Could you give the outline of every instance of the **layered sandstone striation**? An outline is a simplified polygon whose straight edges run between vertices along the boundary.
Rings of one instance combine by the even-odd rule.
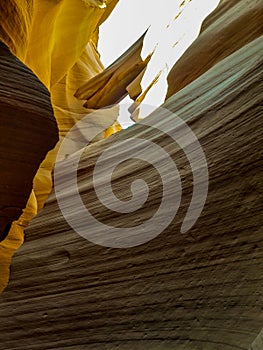
[[[169,97],[161,109],[154,112],[147,120],[157,128],[148,128],[140,123],[107,139],[83,149],[78,171],[78,186],[83,202],[96,218],[106,225],[125,229],[145,222],[145,234],[150,234],[155,228],[146,222],[157,210],[162,198],[162,182],[154,168],[147,163],[139,160],[139,155],[148,151],[147,147],[133,148],[130,140],[137,137],[156,143],[172,157],[180,172],[183,192],[180,209],[172,222],[159,236],[145,244],[125,249],[107,248],[91,243],[82,237],[71,227],[61,213],[55,191],[51,193],[43,209],[31,222],[27,229],[25,243],[13,257],[11,281],[0,297],[1,345],[4,349],[75,349],[171,350],[262,349],[262,266],[263,256],[262,243],[263,235],[261,222],[263,198],[262,189],[262,145],[263,127],[262,110],[263,66],[262,7],[260,1],[222,1],[218,8],[206,21],[201,35],[175,66],[169,77]],[[200,217],[188,233],[181,234],[180,229],[192,198],[193,186],[193,173],[187,157],[169,135],[168,131],[181,130],[177,115],[189,125],[201,144],[206,156],[209,175],[209,190],[205,206]],[[133,159],[117,168],[112,179],[112,188],[118,198],[127,201],[131,198],[130,185],[138,176],[146,181],[150,190],[146,203],[137,211],[127,214],[109,210],[97,198],[92,177],[97,158],[112,145],[116,151],[108,160],[109,164],[125,152]],[[63,186],[59,196],[75,203],[72,163],[80,153],[73,153],[56,165],[61,169],[58,181]],[[92,222],[88,227],[83,216],[78,221],[85,229],[98,234]],[[101,171],[98,181],[102,187],[106,186],[104,173]],[[156,154],[155,161],[166,169],[166,163]],[[196,162],[197,169],[202,173],[202,163]],[[72,207],[72,215],[78,215],[78,208]],[[143,187],[137,194],[144,198]],[[119,141],[124,141],[122,150],[118,146]],[[53,100],[54,110],[58,109]],[[63,88],[67,86],[64,79]]]
[[[204,22],[201,33],[198,38],[188,49],[172,69],[168,77],[169,89],[168,87],[167,98],[171,96],[199,77],[209,69],[222,60],[244,46],[251,41],[263,34],[263,26],[262,22],[263,10],[263,3],[259,0],[245,1],[247,0],[222,0],[217,8]]]
[[[15,57],[4,44],[0,42],[0,117],[1,121],[0,128],[1,139],[0,144],[0,159],[1,163],[0,180],[0,242],[0,264],[1,268],[0,291],[6,284],[8,279],[10,260],[14,252],[21,244],[23,240],[23,229],[37,212],[35,195],[32,191],[34,177],[47,152],[53,148],[58,140],[58,131],[50,100],[50,95],[48,91],[31,70]],[[28,209],[22,213],[28,202]],[[11,234],[8,234],[11,227]]]
[[[39,88],[40,92],[44,90],[49,91],[53,110],[46,108],[46,113],[54,114],[57,123],[60,141],[55,144],[52,128],[43,127],[38,147],[42,147],[40,154],[42,164],[36,163],[38,173],[21,169],[21,179],[16,181],[14,177],[9,178],[10,184],[18,190],[17,196],[19,201],[19,192],[24,193],[23,204],[19,213],[24,209],[24,216],[31,218],[42,209],[45,201],[52,188],[52,171],[60,144],[67,132],[80,120],[85,117],[86,123],[86,131],[84,135],[82,130],[78,130],[78,137],[86,140],[86,142],[100,140],[122,129],[117,121],[118,113],[118,108],[109,106],[115,103],[128,94],[137,90],[145,68],[150,60],[150,56],[145,60],[140,59],[143,37],[134,47],[127,51],[127,55],[117,61],[117,71],[110,75],[111,79],[105,80],[100,87],[97,81],[89,91],[93,97],[106,96],[104,83],[107,83],[107,98],[104,104],[83,106],[86,100],[74,97],[77,91],[98,76],[99,80],[104,69],[97,51],[98,28],[107,18],[119,0],[109,0],[106,6],[104,1],[96,0],[85,1],[79,0],[73,2],[66,0],[51,2],[47,0],[9,0],[0,4],[0,40],[21,60],[14,59],[12,63],[13,69],[6,70],[4,59],[1,58],[1,68],[9,78],[8,82],[3,77],[2,81],[3,89],[7,83],[12,90],[11,101],[17,88],[20,95],[23,89],[19,81],[20,77],[25,84],[36,90],[35,81],[37,76],[44,86]],[[14,241],[12,252],[18,247],[23,237],[23,230],[18,236],[13,227],[9,233],[10,224],[14,221],[9,217],[8,226],[4,223],[5,235],[9,234],[8,240]],[[0,274],[0,291],[6,285],[8,276],[6,267]],[[31,95],[32,105],[38,105],[38,110],[45,108],[40,102],[37,91]],[[26,160],[31,163],[32,154],[24,155],[18,163]],[[1,208],[10,207],[10,203],[2,196],[3,203]],[[21,104],[20,108],[22,114],[28,113],[28,108]],[[20,61],[21,61],[33,71],[30,76]],[[92,113],[101,107],[105,108],[103,113]],[[23,190],[21,183],[24,176],[27,181]],[[7,268],[10,263],[10,256],[7,262],[2,262]],[[29,183],[32,191],[30,196],[27,187]],[[20,220],[26,226],[29,220]],[[61,158],[66,157],[68,153],[60,154]],[[6,242],[0,244],[0,249],[5,246]],[[30,133],[30,128],[25,124],[25,128]],[[6,118],[4,110],[1,119]],[[46,154],[56,144],[56,148]],[[129,64],[134,57],[133,66]],[[49,94],[46,98],[50,105]],[[36,129],[34,137],[39,134]],[[32,173],[35,177],[32,184]],[[10,114],[14,113],[10,106]],[[1,183],[5,187],[5,180]],[[113,86],[118,86],[114,91]],[[14,157],[19,158],[14,152]],[[5,209],[6,214],[10,209]],[[106,70],[106,76],[110,70]],[[46,147],[42,146],[45,141]]]

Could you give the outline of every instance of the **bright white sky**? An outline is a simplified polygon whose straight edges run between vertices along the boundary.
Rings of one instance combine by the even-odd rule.
[[[142,55],[144,59],[154,48],[157,44],[156,50],[149,64],[142,82],[142,89],[146,88],[153,79],[161,70],[163,71],[158,83],[149,91],[143,103],[147,105],[153,106],[154,109],[163,103],[167,90],[167,83],[166,78],[170,70],[183,53],[196,38],[199,33],[201,25],[205,17],[219,4],[220,0],[130,0],[119,0],[119,2],[108,19],[100,28],[100,35],[98,49],[101,55],[101,59],[105,67],[112,63],[138,39],[148,27],[150,27],[144,41],[144,45]],[[129,119],[128,113],[122,112],[119,119],[124,128],[132,123]],[[124,103],[131,104],[133,101],[126,97]],[[141,109],[142,117],[149,113],[149,107],[145,113]],[[182,11],[181,15],[175,19],[176,15]]]

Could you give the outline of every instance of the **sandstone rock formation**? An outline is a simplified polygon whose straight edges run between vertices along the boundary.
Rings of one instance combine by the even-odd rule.
[[[1,268],[0,291],[7,282],[9,268],[11,256],[23,241],[23,229],[36,213],[34,206],[36,199],[33,192],[30,197],[33,185],[33,179],[47,152],[53,148],[58,140],[58,131],[51,104],[49,92],[30,70],[16,58],[12,54],[6,46],[0,42],[0,117],[1,121],[0,128],[1,139],[0,144],[0,158],[1,162],[0,181],[0,241],[4,241],[0,245],[0,262]],[[28,200],[28,209],[22,216],[22,211],[26,206]],[[11,234],[6,238],[14,220]]]
[[[166,96],[169,97],[196,79],[216,64],[254,39],[263,34],[262,14],[263,10],[263,3],[259,0],[253,0],[248,2],[244,0],[222,0],[217,8],[205,21],[203,25],[202,32],[198,38],[185,53],[176,64],[170,73],[168,78],[169,88]],[[193,65],[193,56],[195,63]]]
[[[82,107],[85,101],[78,99],[74,96],[79,88],[94,77],[103,72],[104,68],[101,62],[96,48],[98,37],[98,27],[110,14],[118,0],[109,0],[106,7],[105,2],[100,0],[86,1],[78,0],[74,2],[65,0],[52,2],[45,0],[9,0],[0,4],[0,38],[20,60],[30,67],[35,74],[50,92],[52,104],[59,131],[60,141],[76,122],[85,117],[88,132],[78,131],[79,137],[90,141],[96,134],[96,140],[102,139],[121,129],[117,121],[118,112],[117,108],[109,108],[102,113],[92,113],[97,106]],[[51,174],[59,147],[60,143],[57,143],[56,148],[49,152],[41,165],[37,164],[38,170],[34,178],[33,186],[30,177],[32,194],[24,211],[24,216],[31,217],[42,209],[45,201],[52,188],[52,181]],[[134,84],[133,91],[137,86],[150,57],[144,61],[138,59],[142,43],[142,39],[135,46],[136,50],[131,49],[127,52],[138,57],[134,62],[134,66],[131,74],[123,80],[123,77],[130,67],[124,59],[118,63],[118,72],[108,84],[107,88],[109,92],[107,102],[114,102],[119,98],[128,93],[128,86]],[[21,244],[21,233],[8,230],[9,226],[4,225],[14,248]],[[43,149],[42,160],[53,141],[53,135],[45,131],[44,139],[48,147]],[[116,82],[116,78],[121,80],[122,87],[113,93],[113,101],[111,95],[112,87]],[[8,275],[3,272],[0,276],[0,292],[6,284]],[[20,212],[24,208],[28,198],[28,188],[25,188],[23,202]],[[99,90],[96,85],[92,94],[101,94],[100,89],[105,97],[102,85]],[[16,82],[16,74],[9,78]],[[7,268],[10,262],[10,258],[4,264]],[[4,247],[6,243],[0,243],[0,249]],[[3,203],[3,207],[8,207],[9,203]],[[39,146],[44,142],[39,139]],[[29,85],[35,83],[28,80]],[[60,152],[61,157],[67,156],[66,152],[63,156]],[[37,100],[31,104],[38,104]],[[22,185],[19,181],[17,187]],[[139,70],[136,68],[139,63]],[[25,74],[24,79],[28,79]]]
[[[156,127],[148,128],[140,123],[105,140],[87,147],[83,152],[79,166],[78,183],[83,202],[96,217],[107,225],[124,228],[146,222],[145,233],[151,233],[153,226],[147,227],[147,221],[157,209],[162,199],[162,182],[155,170],[148,164],[139,160],[139,155],[148,150],[132,148],[130,140],[135,137],[145,138],[161,146],[175,160],[182,179],[183,194],[180,209],[172,222],[159,236],[145,244],[125,249],[107,248],[93,244],[76,233],[61,214],[54,190],[49,197],[44,208],[31,222],[26,231],[25,243],[14,256],[10,283],[0,298],[1,333],[0,337],[2,349],[88,349],[189,350],[262,349],[262,241],[262,138],[263,134],[262,101],[263,74],[262,67],[262,13],[259,1],[251,1],[248,6],[238,7],[246,1],[222,1],[220,7],[207,20],[202,34],[174,68],[170,76],[169,96],[162,109],[153,113],[147,120]],[[150,192],[145,205],[138,211],[127,214],[109,210],[96,198],[92,176],[97,159],[106,150],[115,144],[116,152],[112,160],[125,152],[135,159],[118,168],[112,180],[112,187],[117,196],[125,201],[132,196],[129,189],[132,179],[142,178],[149,184]],[[209,190],[206,204],[199,219],[188,233],[181,235],[180,230],[192,197],[193,187],[193,173],[187,157],[169,135],[169,130],[180,130],[177,115],[189,125],[201,143],[207,159],[209,175]],[[57,165],[62,171],[59,180],[64,187],[59,196],[74,200],[72,160],[79,156],[75,152]],[[220,29],[219,56],[215,57],[211,45],[215,27]],[[237,33],[226,19],[235,14],[238,26]],[[198,59],[198,41],[207,54]],[[106,185],[103,173],[99,179],[102,188]],[[125,141],[123,150],[118,148],[119,141]],[[72,207],[72,215],[78,215],[78,208]],[[94,232],[96,228],[91,225],[87,230]],[[253,36],[246,28],[253,27]],[[252,18],[258,19],[256,28]],[[189,76],[185,75],[183,61]],[[234,49],[232,38],[235,32]],[[178,64],[181,70],[176,75]],[[165,109],[177,114],[166,113]],[[139,196],[145,195],[142,189]],[[162,165],[162,159],[156,159]]]

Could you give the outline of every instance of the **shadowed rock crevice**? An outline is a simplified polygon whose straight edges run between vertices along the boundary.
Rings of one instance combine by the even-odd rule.
[[[1,167],[0,176],[0,240],[5,242],[0,244],[0,254],[1,276],[8,276],[9,264],[9,258],[21,243],[22,236],[19,240],[17,235],[11,238],[7,238],[9,230],[13,221],[18,220],[27,204],[33,185],[33,179],[41,163],[49,150],[53,148],[58,140],[58,131],[51,104],[49,93],[42,83],[38,80],[31,70],[15,57],[4,44],[0,41],[0,136],[0,163]],[[20,225],[24,225],[23,219],[21,219]],[[0,289],[3,288],[1,279]]]
[[[8,223],[18,219],[26,205],[29,196],[32,189],[34,176],[41,162],[45,157],[47,152],[54,147],[58,139],[56,121],[55,121],[48,91],[29,69],[16,58],[11,53],[7,47],[2,43],[0,43],[0,74],[1,78],[0,87],[0,114],[1,122],[0,127],[1,137],[0,146],[1,166],[0,181],[1,185],[0,208],[0,220],[5,222],[0,229],[1,232]]]

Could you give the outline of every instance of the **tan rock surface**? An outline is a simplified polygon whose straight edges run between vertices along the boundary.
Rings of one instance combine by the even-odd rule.
[[[117,169],[112,182],[115,194],[123,200],[130,199],[130,182],[136,178],[144,178],[149,185],[150,193],[145,205],[135,213],[123,214],[110,211],[97,199],[93,189],[92,173],[98,156],[116,142],[126,140],[124,148],[117,148],[112,161],[125,152],[132,157],[147,152],[147,148],[133,148],[129,141],[135,137],[145,138],[158,144],[171,155],[177,165],[182,179],[183,193],[180,209],[173,221],[159,236],[145,244],[125,249],[107,248],[93,244],[76,233],[62,217],[54,191],[50,196],[45,207],[33,220],[26,231],[25,243],[13,258],[11,282],[0,298],[0,348],[14,350],[81,349],[130,350],[199,350],[262,349],[263,301],[262,266],[263,252],[262,209],[263,205],[262,182],[262,138],[263,134],[262,101],[263,76],[262,53],[263,42],[261,21],[262,7],[260,1],[223,1],[217,11],[207,19],[201,36],[175,66],[169,80],[171,96],[163,106],[177,115],[157,111],[148,118],[157,128],[149,128],[138,124],[108,139],[86,148],[80,161],[78,183],[83,202],[99,220],[114,227],[136,227],[154,214],[162,198],[162,184],[155,170],[144,162],[134,160]],[[187,158],[169,136],[159,129],[175,130],[179,129],[176,115],[186,121],[200,141],[207,159],[209,174],[209,192],[202,215],[188,233],[181,235],[180,230],[192,197],[193,187],[193,175]],[[59,164],[63,171],[59,180],[63,187],[60,197],[74,200],[72,184],[73,172],[70,162],[78,157],[75,153]],[[86,225],[85,218],[79,217],[78,224],[92,233],[99,233],[93,224]],[[103,172],[99,178],[102,188],[106,185]],[[78,208],[72,205],[72,215],[78,217]],[[151,234],[155,227],[145,227],[145,234]],[[157,156],[157,163],[163,164]],[[138,195],[144,196],[143,189]]]
[[[243,0],[222,0],[218,7],[205,21],[202,27],[202,31],[200,35],[175,65],[169,74],[168,79],[169,89],[168,87],[167,98],[171,96],[196,79],[217,63],[257,37],[263,34],[263,2],[259,0],[253,0],[249,1]]]
[[[180,234],[180,227],[191,198],[192,188],[192,174],[187,160],[180,150],[172,145],[169,137],[156,130],[148,129],[139,124],[87,149],[80,164],[79,184],[85,203],[98,213],[100,219],[114,226],[125,226],[139,222],[150,216],[161,198],[160,184],[146,164],[136,161],[118,172],[112,187],[125,199],[130,174],[135,172],[148,181],[152,189],[147,204],[139,212],[125,216],[108,211],[93,197],[86,197],[93,185],[87,176],[93,168],[97,156],[115,142],[135,136],[145,137],[162,145],[172,156],[180,170],[183,181],[183,198],[180,211],[169,227],[155,239],[144,245],[128,249],[108,249],[91,244],[71,229],[60,214],[54,194],[51,195],[44,209],[31,223],[26,232],[26,242],[13,259],[11,283],[1,297],[1,344],[6,349],[154,349],[194,349],[203,350],[248,349],[262,328],[262,260],[263,256],[262,245],[262,143],[263,121],[261,113],[262,97],[262,38],[258,38],[220,63],[168,100],[164,106],[173,111],[188,123],[200,140],[207,158],[209,173],[209,193],[205,207],[199,220],[187,234]],[[157,112],[149,117],[158,128],[165,125],[172,130],[176,125],[176,116],[161,115]],[[71,170],[63,163],[67,172],[63,181],[65,188],[65,196],[70,194]],[[132,153],[127,140],[127,149]]]
[[[33,73],[22,62],[15,58],[6,46],[0,42],[0,135],[0,162],[1,166],[0,175],[0,264],[0,291],[6,283],[9,273],[10,260],[15,250],[21,245],[23,238],[22,226],[25,226],[36,213],[34,209],[35,198],[31,192],[33,184],[33,179],[41,163],[49,150],[53,148],[58,140],[58,131],[51,104],[49,92]],[[21,216],[29,198],[28,211]],[[13,221],[13,233],[6,238]]]
[[[117,121],[118,108],[109,108],[103,113],[91,114],[94,110],[83,107],[84,101],[80,101],[74,96],[79,87],[95,76],[100,74],[104,69],[97,51],[98,27],[110,14],[119,0],[107,0],[107,7],[104,0],[77,0],[73,2],[68,0],[55,1],[43,0],[9,0],[0,3],[0,40],[4,42],[18,58],[30,68],[50,92],[52,104],[59,131],[60,141],[76,122],[90,114],[86,119],[88,131],[85,136],[89,140],[96,136],[97,141],[121,129]],[[31,185],[32,192],[28,202],[27,190],[21,189],[25,196],[23,200],[24,206],[24,214],[20,221],[26,224],[38,212],[42,209],[46,199],[52,188],[52,179],[51,175],[59,145],[58,143],[56,148],[50,151],[40,166]],[[1,261],[5,268],[0,273],[0,293],[6,284],[7,280],[6,270],[10,263],[10,256],[23,239],[23,228],[19,226],[19,233],[13,226],[10,231],[5,224],[6,229],[5,236],[9,233],[9,238],[14,242],[7,261]],[[130,84],[130,80],[121,79],[122,91]],[[43,136],[49,146],[49,130],[43,130]],[[121,78],[130,67],[120,66]],[[9,72],[11,80],[15,82],[17,77]],[[132,73],[132,80],[136,78],[136,68]],[[0,250],[9,248],[4,247],[5,243],[0,243]],[[19,84],[16,89],[24,90]],[[31,103],[37,105],[37,98]],[[30,85],[30,79],[24,83]],[[5,81],[3,80],[3,89],[5,89]],[[147,60],[141,64],[146,66]],[[112,83],[107,88],[112,89]],[[79,131],[80,137],[84,136]],[[39,140],[41,146],[43,140]],[[137,49],[138,57],[140,53]]]

